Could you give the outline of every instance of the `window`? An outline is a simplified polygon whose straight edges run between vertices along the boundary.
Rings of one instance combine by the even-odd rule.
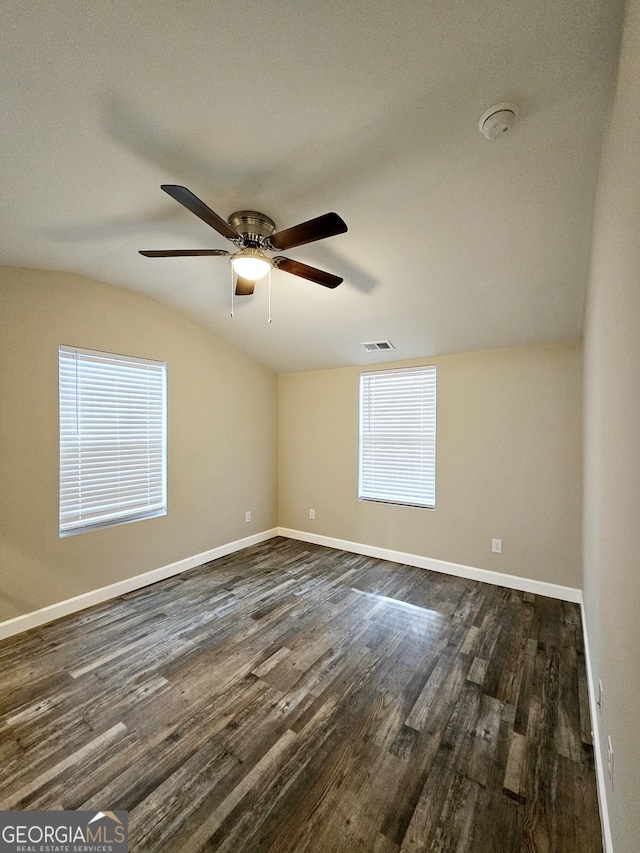
[[[360,444],[359,467],[359,499],[435,508],[436,374],[435,365],[417,368],[386,370],[362,373],[360,379]]]
[[[165,363],[62,346],[59,351],[60,485],[60,508],[59,525],[60,537],[110,525],[153,517],[166,514],[166,396]]]

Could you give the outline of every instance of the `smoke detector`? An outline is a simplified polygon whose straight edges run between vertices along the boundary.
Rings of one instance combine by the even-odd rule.
[[[480,131],[487,139],[494,140],[502,136],[509,131],[517,119],[519,114],[519,109],[515,104],[509,103],[501,103],[492,107],[485,112],[480,119],[479,124]]]

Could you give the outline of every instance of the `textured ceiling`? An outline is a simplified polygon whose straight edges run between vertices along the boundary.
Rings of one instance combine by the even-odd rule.
[[[4,0],[2,33],[3,173],[0,238],[0,263],[74,271],[146,294],[169,305],[279,371],[308,370],[576,337],[581,334],[599,147],[614,70],[621,8],[618,0],[430,0],[285,0],[235,2],[111,0],[107,4],[74,0]],[[178,248],[227,248],[231,245],[160,190],[160,183],[184,184],[224,218],[237,209],[258,209],[270,215],[281,229],[334,209],[347,221],[349,233],[285,253],[345,277],[335,292],[278,271],[272,281],[273,324],[267,325],[267,287],[258,282],[255,295],[236,302],[235,319],[230,317],[230,272],[226,258],[145,259],[137,249]],[[508,135],[491,143],[478,132],[478,118],[499,101],[516,101],[522,116]],[[359,342],[390,338],[397,350],[390,355],[366,353]]]

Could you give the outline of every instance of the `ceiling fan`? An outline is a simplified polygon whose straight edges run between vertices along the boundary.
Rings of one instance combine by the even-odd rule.
[[[177,185],[161,185],[163,190],[237,247],[235,254],[223,249],[153,250],[139,251],[147,257],[210,256],[229,256],[231,265],[236,275],[235,295],[241,296],[253,294],[255,281],[264,277],[273,267],[330,288],[335,288],[344,280],[340,277],[292,259],[279,255],[270,258],[265,252],[275,252],[289,249],[346,232],[348,228],[341,217],[332,212],[277,232],[275,224],[271,218],[259,212],[246,210],[235,212],[225,221],[185,187]]]

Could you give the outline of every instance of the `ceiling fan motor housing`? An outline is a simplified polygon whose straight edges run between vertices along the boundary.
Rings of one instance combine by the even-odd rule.
[[[220,255],[229,257],[234,270],[238,276],[236,290],[237,295],[247,295],[253,292],[253,281],[267,274],[271,266],[329,288],[335,288],[344,280],[340,277],[284,256],[268,257],[264,251],[279,252],[347,232],[347,225],[334,211],[277,232],[273,220],[261,212],[246,210],[236,211],[225,221],[187,188],[181,185],[163,184],[161,189],[221,235],[235,245],[237,250],[233,255],[225,250],[215,249],[141,250],[140,254],[149,257],[184,257]]]
[[[264,214],[255,211],[243,210],[231,214],[227,220],[230,226],[243,236],[244,240],[244,245],[250,247],[260,247],[265,239],[272,235],[275,231],[275,224],[272,219]]]

